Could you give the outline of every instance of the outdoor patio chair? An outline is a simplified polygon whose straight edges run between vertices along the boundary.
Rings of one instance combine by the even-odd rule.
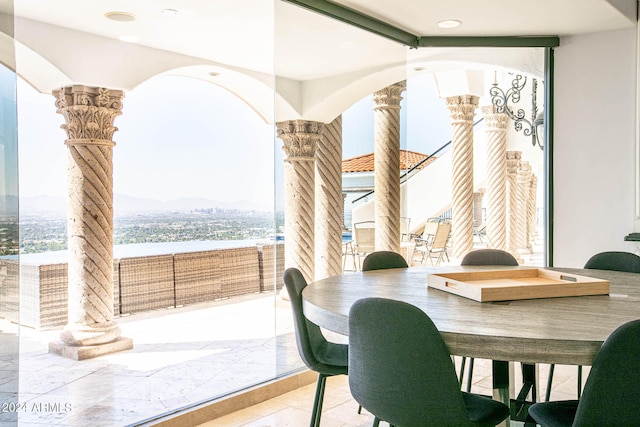
[[[348,345],[328,342],[318,326],[308,320],[304,315],[302,305],[302,293],[307,284],[301,272],[295,268],[288,268],[284,273],[284,281],[290,300],[294,318],[294,326],[298,351],[302,360],[309,369],[318,373],[318,377],[310,424],[311,427],[319,426],[320,422],[325,387],[326,377],[348,373]]]
[[[411,240],[410,223],[410,218],[406,217],[401,217],[400,220],[400,241],[403,242],[407,242]]]
[[[608,337],[597,354],[586,382],[583,395],[577,400],[545,402],[532,405],[528,413],[543,427],[582,426],[630,426],[639,424],[640,414],[638,407],[637,386],[640,379],[640,320],[634,320],[620,326]]]
[[[485,242],[484,241],[484,238],[486,238],[486,225],[485,223],[481,223],[481,224],[473,226],[473,233],[475,237],[476,235],[481,243]]]
[[[416,252],[422,253],[420,263],[425,264],[427,257],[430,261],[432,266],[438,266],[445,257],[449,262],[448,252],[447,252],[451,229],[451,222],[428,222],[425,227],[422,237],[414,239],[415,241],[411,259],[413,260]],[[433,259],[436,259],[435,265]]]
[[[360,258],[366,256],[367,254],[375,251],[375,221],[364,221],[362,222],[354,223],[353,226],[354,248],[353,248],[356,255],[357,261],[356,271],[360,268],[361,262]]]
[[[382,420],[396,426],[493,426],[504,420],[509,414],[509,408],[502,403],[483,396],[462,392],[459,387],[451,355],[435,325],[425,313],[416,307],[404,302],[381,298],[363,298],[354,303],[349,312],[349,385],[352,395],[359,404],[375,416],[374,427]]]

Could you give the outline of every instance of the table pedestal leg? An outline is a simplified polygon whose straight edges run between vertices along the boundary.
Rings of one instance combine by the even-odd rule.
[[[534,426],[536,425],[528,416],[528,409],[531,404],[538,401],[537,378],[537,366],[529,364],[522,364],[522,379],[523,385],[517,396],[515,395],[514,366],[514,362],[496,361],[492,361],[493,391],[493,399],[507,404],[510,408],[511,416],[499,426],[509,426],[510,421],[516,421],[523,422],[525,427]],[[532,400],[526,400],[530,394]]]
[[[509,406],[511,400],[511,396],[514,395],[513,368],[513,362],[499,361],[492,361],[493,399],[504,403]],[[498,426],[510,426],[510,419],[508,418]]]

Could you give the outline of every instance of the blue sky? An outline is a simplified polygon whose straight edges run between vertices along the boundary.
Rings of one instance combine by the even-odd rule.
[[[114,121],[119,130],[114,135],[115,146],[113,150],[114,176],[114,193],[161,200],[169,200],[181,197],[201,197],[228,202],[247,200],[269,207],[273,205],[274,187],[280,199],[282,192],[281,173],[274,170],[282,167],[282,142],[274,137],[273,126],[263,122],[253,110],[238,98],[222,88],[193,79],[178,77],[158,76],[125,93],[123,114]],[[53,195],[66,195],[66,134],[60,127],[64,122],[63,117],[55,112],[55,98],[49,94],[40,94],[19,78],[18,91],[20,196]],[[402,104],[402,148],[429,153],[450,139],[450,128],[448,114],[443,101],[437,97],[432,77],[410,79]],[[343,157],[347,158],[372,152],[374,127],[373,101],[370,95],[343,112]]]

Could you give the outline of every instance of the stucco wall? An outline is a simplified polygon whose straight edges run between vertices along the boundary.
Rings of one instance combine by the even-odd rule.
[[[634,230],[635,168],[636,67],[636,30],[632,29],[563,38],[555,53],[555,117],[554,176],[555,180],[554,207],[554,266],[581,267],[592,254],[607,250],[620,250],[637,252],[640,245],[623,241],[623,237]]]

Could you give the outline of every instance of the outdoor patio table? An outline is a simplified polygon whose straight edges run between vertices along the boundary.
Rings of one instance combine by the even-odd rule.
[[[495,302],[479,302],[427,286],[427,274],[449,271],[468,271],[523,268],[487,266],[459,267],[394,269],[345,274],[313,282],[303,291],[303,310],[309,320],[330,331],[348,335],[348,315],[350,307],[356,300],[366,297],[384,297],[408,302],[418,307],[430,316],[440,331],[450,351],[454,355],[502,361],[515,361],[529,363],[548,363],[570,365],[591,365],[603,342],[617,327],[626,322],[640,318],[640,274],[595,270],[553,268],[561,271],[610,281],[610,295],[531,299]],[[509,378],[510,385],[494,383],[494,397],[508,402],[509,390],[513,390],[513,380]]]

